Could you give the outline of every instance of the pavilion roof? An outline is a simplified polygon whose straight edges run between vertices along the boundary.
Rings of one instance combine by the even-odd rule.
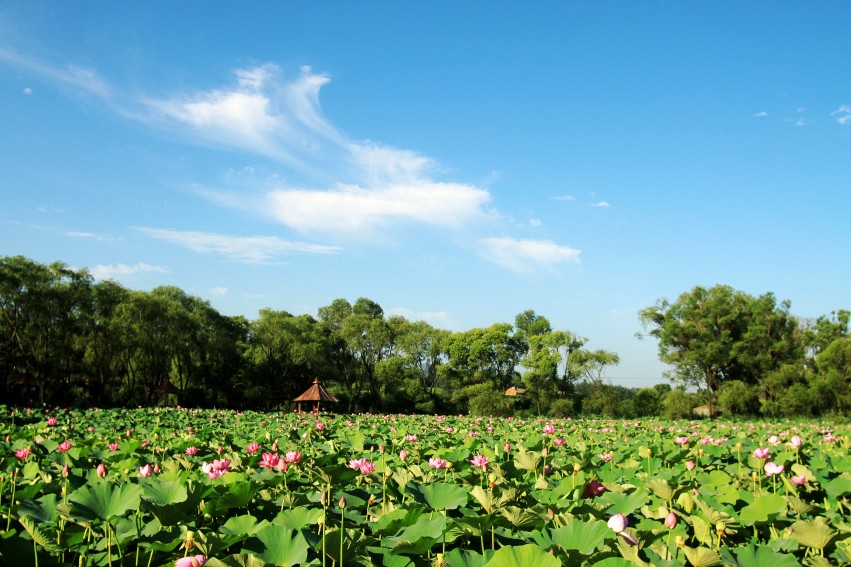
[[[294,399],[295,402],[313,401],[317,401],[337,403],[338,401],[333,395],[328,392],[322,384],[318,377],[314,379],[314,380],[312,385],[303,393]]]

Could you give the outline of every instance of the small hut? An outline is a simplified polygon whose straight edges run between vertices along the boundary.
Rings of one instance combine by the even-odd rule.
[[[321,402],[332,403],[338,403],[337,399],[325,389],[318,377],[316,377],[313,382],[310,388],[293,400],[297,405],[298,414],[302,412],[301,406],[302,402],[314,402],[313,412],[318,414]]]
[[[178,403],[178,397],[180,391],[169,378],[167,379],[156,388],[155,393],[158,400],[166,405],[172,405],[176,406]]]

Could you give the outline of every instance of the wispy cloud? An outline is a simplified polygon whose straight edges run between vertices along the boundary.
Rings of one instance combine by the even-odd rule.
[[[548,240],[529,240],[504,237],[492,237],[479,240],[479,252],[485,259],[519,273],[525,273],[541,268],[551,270],[560,264],[569,263],[580,264],[580,250],[560,245]]]
[[[534,227],[538,227],[542,225],[542,221],[541,220],[536,218],[531,218],[533,219],[529,219],[529,221],[530,225]]]
[[[561,196],[555,196],[550,198],[551,200],[564,201],[574,201],[576,197],[569,195],[565,195]]]
[[[405,317],[408,321],[424,321],[435,327],[444,328],[449,324],[449,317],[447,313],[443,311],[434,312],[422,311],[417,311],[401,307],[387,310],[387,315],[396,315]]]
[[[223,296],[227,294],[228,292],[228,288],[224,287],[213,287],[208,290],[208,294],[219,296]]]
[[[164,267],[142,263],[138,263],[132,266],[122,263],[111,265],[97,265],[90,269],[90,272],[95,279],[99,280],[124,278],[142,273],[169,273],[168,269]]]
[[[760,111],[754,114],[753,113],[753,117],[761,118],[764,117],[768,117],[769,115],[769,113],[765,111]]]
[[[851,125],[851,105],[841,105],[837,110],[831,113],[831,116],[834,116],[839,124],[846,125]]]
[[[334,254],[339,252],[342,248],[286,240],[273,236],[240,236],[226,235],[208,232],[182,231],[137,226],[136,230],[155,238],[179,245],[198,253],[222,255],[234,261],[252,264],[269,263],[281,257],[296,254]]]
[[[600,202],[591,203],[591,206],[596,207],[600,207],[604,208],[606,207],[610,207],[610,203],[606,201],[598,201]]]
[[[68,237],[77,238],[91,239],[99,241],[112,241],[116,239],[112,236],[83,231],[67,231],[63,234]]]
[[[259,153],[285,163],[311,178],[325,183],[313,188],[280,186],[266,192],[262,198],[247,201],[224,196],[212,197],[220,203],[239,203],[243,207],[250,206],[289,227],[302,232],[369,232],[395,224],[413,221],[443,227],[459,227],[472,220],[487,217],[490,195],[487,190],[467,184],[437,181],[432,176],[437,168],[433,160],[416,152],[370,142],[359,142],[345,137],[323,116],[319,103],[319,90],[331,80],[305,66],[297,78],[287,81],[277,66],[269,65],[235,71],[236,82],[230,87],[144,102],[156,120],[191,127],[203,141]]]
[[[93,94],[102,98],[110,97],[112,90],[106,81],[101,78],[94,69],[75,65],[69,65],[65,67],[54,67],[15,51],[0,47],[0,61],[51,82],[57,83]],[[29,86],[24,91],[27,95],[32,92]]]

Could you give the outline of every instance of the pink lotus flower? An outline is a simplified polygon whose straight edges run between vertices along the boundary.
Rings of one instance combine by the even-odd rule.
[[[428,460],[429,467],[436,469],[446,469],[448,465],[447,461],[445,460],[433,457]]]
[[[66,440],[59,444],[57,448],[57,451],[63,453],[68,451],[71,447],[72,446],[71,442]]]
[[[26,460],[32,453],[28,447],[23,448],[19,449],[15,452],[15,457],[22,461]]]
[[[120,446],[119,443],[114,442],[114,443],[109,444],[109,450],[112,451],[116,451],[118,450]]]
[[[198,450],[198,448],[194,446],[190,446],[185,449],[185,454],[188,455],[192,456],[197,454]]]
[[[476,454],[470,462],[473,466],[477,468],[481,468],[483,471],[486,470],[489,461],[485,456],[481,454]]]
[[[213,479],[218,478],[230,471],[231,460],[216,460],[211,463],[206,463],[202,466],[202,470],[207,474],[209,479]]]
[[[261,447],[258,443],[254,442],[248,444],[246,448],[246,452],[250,455],[252,455],[258,451],[259,451]]]
[[[146,478],[151,477],[153,473],[153,469],[151,465],[149,464],[143,465],[145,466],[140,467],[139,475],[137,475],[141,478]]]
[[[795,485],[802,485],[806,484],[807,480],[807,479],[806,475],[801,475],[797,476],[792,476],[791,478],[791,482]]]
[[[566,444],[566,440],[561,437],[557,437],[553,439],[553,445],[556,446],[563,446]]]
[[[403,462],[407,461],[407,460],[409,456],[406,450],[402,449],[399,454],[400,458]]]
[[[405,437],[405,440],[409,442],[414,442],[418,441],[418,437],[415,435],[411,434],[407,434]]]
[[[824,435],[823,440],[826,443],[828,443],[836,441],[837,437],[831,433],[827,433],[829,434]]]
[[[543,427],[543,433],[548,435],[553,433],[555,432],[555,428],[553,424],[549,423]]]
[[[104,478],[107,476],[107,470],[104,464],[100,463],[96,468],[97,477]]]
[[[687,445],[689,442],[689,437],[687,436],[679,436],[674,439],[674,443],[680,445]]]
[[[771,476],[782,473],[784,470],[784,466],[770,461],[765,463],[764,468],[766,475]]]
[[[50,426],[54,426],[58,424],[58,420],[54,417],[49,417],[47,420],[47,425]]]
[[[205,564],[207,560],[205,556],[200,554],[193,556],[188,556],[177,559],[175,563],[175,567],[201,567]]]
[[[597,456],[604,462],[608,462],[611,461],[612,457],[612,453],[601,453]]]
[[[795,449],[799,449],[803,444],[801,437],[797,435],[793,435],[790,440],[787,444],[790,447]]]
[[[503,445],[503,449],[505,453],[509,453],[511,450],[511,446],[508,442]]]
[[[372,473],[375,469],[375,463],[369,461],[365,459],[363,459],[362,463],[359,469],[361,474],[368,474]]]
[[[753,453],[753,457],[759,459],[768,459],[772,457],[768,448],[760,447],[755,449]]]
[[[264,468],[271,470],[279,465],[280,459],[277,453],[262,453],[262,458],[258,465],[259,467]]]
[[[778,436],[777,435],[773,435],[771,436],[770,436],[767,442],[769,445],[776,446],[780,444],[781,442]]]
[[[326,426],[324,422],[316,422],[315,427],[317,430],[321,431],[325,430]]]
[[[285,461],[289,464],[295,464],[299,463],[302,458],[302,454],[297,451],[289,451],[285,453]]]
[[[605,486],[595,479],[593,479],[588,483],[587,483],[583,491],[582,498],[592,498],[600,495],[606,490]]]
[[[688,471],[693,471],[696,466],[695,462],[692,460],[688,460],[685,464],[685,466]]]

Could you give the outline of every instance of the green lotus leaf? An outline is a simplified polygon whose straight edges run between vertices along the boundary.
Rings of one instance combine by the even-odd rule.
[[[72,505],[72,513],[88,520],[110,520],[123,515],[132,510],[138,510],[143,490],[140,486],[133,484],[114,485],[106,482],[99,482],[92,485],[84,485],[72,493],[69,498]]]
[[[515,467],[520,470],[534,471],[538,469],[540,465],[541,459],[541,453],[525,451],[516,453],[513,462]]]
[[[57,543],[41,530],[30,517],[22,516],[19,521],[35,543],[43,548],[50,553],[57,554],[61,552],[62,548],[56,544]]]
[[[725,549],[722,553],[725,559],[726,563],[734,565],[738,567],[763,567],[767,566],[776,567],[798,567],[799,563],[796,557],[790,554],[776,552],[769,547],[765,545],[756,546],[752,544],[746,547],[733,550]],[[735,561],[732,557],[733,552],[735,553]]]
[[[551,530],[550,535],[553,543],[568,551],[573,550],[583,555],[590,555],[595,551],[603,548],[606,538],[613,537],[613,533],[605,522],[597,520],[584,521],[575,519],[563,527]]]
[[[52,523],[56,521],[57,517],[56,502],[57,498],[57,494],[47,494],[36,500],[26,500],[22,502],[17,509],[20,517],[28,517],[40,523]]]
[[[656,478],[644,484],[644,488],[648,490],[658,497],[668,501],[672,500],[675,494],[675,491],[665,479]]]
[[[221,534],[242,539],[253,536],[261,530],[268,526],[269,522],[265,520],[259,523],[255,517],[248,514],[247,515],[235,516],[228,519],[218,530]]]
[[[493,556],[485,565],[488,567],[560,567],[561,563],[557,558],[533,544],[518,546],[505,546],[496,551]]]
[[[833,479],[823,485],[825,492],[827,493],[831,500],[836,500],[841,496],[848,493],[851,493],[851,475],[845,474]]]
[[[398,536],[386,538],[384,543],[392,548],[392,554],[420,554],[427,553],[432,547],[437,542],[442,538],[446,530],[446,518],[442,515],[437,515],[432,519],[423,515],[412,525],[404,529]]]
[[[786,511],[787,504],[786,499],[779,495],[775,494],[763,494],[755,499],[753,503],[748,505],[741,509],[739,516],[742,525],[749,526],[759,523],[763,523],[773,521],[776,516]]]
[[[309,545],[301,533],[280,525],[269,524],[255,534],[246,544],[247,549],[256,553],[259,558],[269,563],[280,566],[288,566],[304,563],[307,559]]]
[[[649,494],[643,490],[637,490],[631,493],[617,493],[609,491],[605,492],[598,499],[611,505],[605,512],[612,515],[617,514],[628,515],[641,508],[647,501]]]
[[[436,482],[430,484],[413,486],[410,491],[417,502],[423,503],[432,509],[437,510],[453,510],[467,503],[467,490],[458,485],[440,482]]]
[[[819,517],[811,521],[797,520],[791,527],[791,532],[790,537],[803,546],[819,550],[824,549],[837,534],[837,531],[827,525],[826,521],[823,517]]]
[[[493,555],[493,550],[487,550],[485,557],[473,551],[467,551],[456,548],[451,551],[444,556],[447,567],[483,567]]]
[[[178,481],[167,481],[147,479],[147,482],[139,483],[143,490],[142,499],[155,505],[160,506],[167,506],[177,504],[187,500],[188,494],[185,484]]]
[[[288,510],[284,510],[277,515],[272,523],[283,525],[291,529],[300,530],[310,526],[318,524],[322,517],[322,510],[318,508],[311,508],[300,506]]]
[[[716,552],[708,548],[704,547],[693,548],[685,546],[683,550],[690,564],[694,567],[713,567],[722,566],[723,562],[721,556]]]

